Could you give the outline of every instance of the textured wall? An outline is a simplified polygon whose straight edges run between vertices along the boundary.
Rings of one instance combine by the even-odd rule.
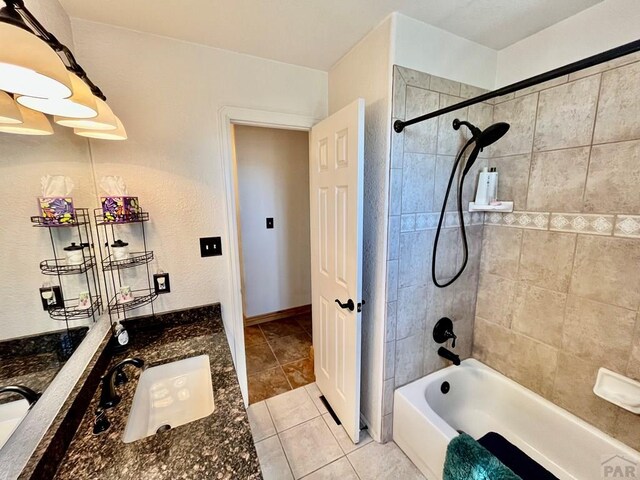
[[[640,418],[595,396],[592,391],[598,368],[605,367],[640,381],[640,192],[640,55],[636,54],[501,99],[495,104],[494,121],[510,121],[513,129],[495,145],[490,162],[500,173],[500,197],[515,200],[514,214],[486,214],[475,328],[474,356],[636,449],[640,449]]]
[[[494,106],[484,103],[406,128],[402,134],[392,133],[392,141],[389,222],[386,334],[385,353],[384,411],[385,432],[391,432],[394,389],[447,365],[436,353],[439,346],[432,339],[433,326],[444,315],[454,320],[454,331],[459,336],[455,351],[463,358],[471,355],[477,283],[483,227],[481,214],[465,214],[470,253],[466,272],[452,285],[443,289],[435,287],[431,278],[431,261],[435,232],[449,176],[456,154],[466,139],[464,128],[456,132],[451,125],[454,118],[467,119],[482,129],[491,123]],[[393,119],[408,119],[453,104],[481,93],[480,89],[402,67],[394,67]],[[449,280],[463,260],[454,193],[448,204],[445,223],[440,238],[437,262],[437,275],[441,282]],[[472,198],[477,182],[477,173],[487,162],[487,150],[478,160],[467,178],[463,200],[464,205]]]
[[[329,74],[329,108],[331,114],[361,97],[365,99],[365,149],[364,172],[363,241],[363,298],[367,301],[362,313],[362,358],[361,413],[367,423],[372,437],[378,441],[381,437],[382,391],[385,300],[385,257],[387,230],[386,214],[388,206],[388,175],[390,126],[388,122],[391,109],[390,83],[391,75],[390,57],[391,23],[390,18],[372,31],[333,67]]]
[[[309,132],[244,126],[238,125],[234,127],[240,216],[241,246],[244,315],[248,317],[311,304],[311,278],[309,204]],[[266,229],[266,217],[274,217],[274,229]]]
[[[225,193],[220,155],[218,109],[227,105],[298,114],[319,118],[326,116],[327,73],[166,38],[73,19],[72,22],[78,58],[102,87],[114,110],[122,119],[127,128],[129,140],[125,142],[109,142],[91,141],[96,177],[117,174],[125,178],[131,193],[139,196],[142,207],[151,213],[147,239],[157,258],[151,268],[161,268],[171,274],[171,294],[161,296],[156,303],[156,311],[167,311],[217,302],[221,302],[228,335],[233,338],[233,326],[238,320],[225,315],[225,308],[230,300],[229,263],[224,254],[227,250],[229,235],[237,232],[227,232]],[[198,238],[204,236],[222,236],[223,257],[200,258]],[[145,308],[135,314],[146,314]]]

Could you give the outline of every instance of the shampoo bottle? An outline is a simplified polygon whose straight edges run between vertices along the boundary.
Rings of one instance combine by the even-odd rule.
[[[478,186],[476,195],[475,200],[475,204],[479,206],[485,206],[489,205],[490,200],[489,195],[489,170],[485,166],[479,175]]]

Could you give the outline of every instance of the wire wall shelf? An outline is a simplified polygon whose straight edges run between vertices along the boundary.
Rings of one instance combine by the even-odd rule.
[[[117,293],[110,301],[108,307],[109,313],[124,313],[128,311],[133,310],[152,303],[157,298],[157,294],[151,289],[132,290],[133,299],[126,302],[119,301],[119,296]]]
[[[64,307],[58,308],[53,308],[49,310],[49,314],[52,319],[60,321],[87,319],[93,317],[95,314],[100,312],[102,307],[102,301],[100,297],[94,297],[90,304],[89,308],[80,308],[78,305],[79,299],[64,300]]]
[[[115,260],[113,255],[109,255],[109,257],[102,262],[102,266],[103,270],[108,271],[120,269],[130,268],[149,263],[154,259],[153,251],[147,251],[145,252],[131,252],[128,258],[119,260]]]
[[[96,261],[94,256],[90,256],[85,258],[81,264],[68,264],[66,260],[62,258],[43,260],[40,264],[41,273],[45,275],[72,275],[85,273],[96,265]]]

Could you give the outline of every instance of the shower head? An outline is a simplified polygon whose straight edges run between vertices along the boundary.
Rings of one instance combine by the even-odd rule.
[[[483,130],[480,129],[469,122],[456,119],[453,122],[453,128],[457,131],[463,124],[471,131],[472,135],[470,142],[475,142],[475,146],[468,158],[463,173],[465,175],[467,174],[475,162],[480,151],[481,151],[486,147],[496,142],[506,134],[510,127],[509,123],[501,122],[491,125]]]

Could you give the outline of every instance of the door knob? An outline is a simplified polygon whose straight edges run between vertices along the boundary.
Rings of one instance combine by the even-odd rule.
[[[347,299],[349,300],[345,303],[341,303],[339,299],[335,299],[335,301],[340,307],[344,309],[348,309],[350,311],[354,311],[355,307],[355,305],[352,299]]]

